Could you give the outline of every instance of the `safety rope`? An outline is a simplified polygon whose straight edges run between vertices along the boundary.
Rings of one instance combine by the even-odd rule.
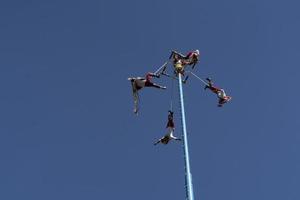
[[[170,111],[174,112],[173,111],[173,97],[174,93],[173,95],[174,91],[174,79],[172,79],[171,82],[171,94],[170,107]]]
[[[162,76],[163,75],[167,77],[172,79],[176,79],[176,77],[174,77],[164,72],[162,72]]]
[[[192,72],[190,71],[188,72],[191,74],[199,80],[206,85],[208,85],[208,83],[206,82],[198,76]]]
[[[160,72],[161,70],[162,68],[163,70],[164,66],[165,68],[168,63],[168,61],[165,62],[165,63],[154,72],[154,74],[156,74]],[[159,75],[160,75],[161,74],[159,74]]]

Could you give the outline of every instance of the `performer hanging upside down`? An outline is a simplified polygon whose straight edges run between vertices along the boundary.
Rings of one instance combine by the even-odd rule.
[[[182,55],[184,54],[174,51],[173,50],[169,58],[169,59],[173,58],[173,60],[179,60],[177,59],[184,60],[185,63],[189,65],[193,65],[192,66],[193,69],[199,60],[200,53],[199,50],[193,50],[195,51],[191,51],[186,54],[188,55]]]
[[[173,119],[173,112],[171,111],[169,111],[168,118],[167,126],[166,127],[168,130],[167,134],[156,142],[153,144],[156,145],[160,143],[165,144],[165,145],[169,143],[169,141],[173,139],[179,141],[181,141],[181,139],[174,136],[173,133],[175,129],[175,127]]]
[[[206,78],[206,79],[208,82],[204,89],[210,89],[213,93],[217,94],[217,95],[219,99],[218,106],[221,107],[226,103],[230,101],[232,97],[226,95],[225,91],[223,90],[225,89],[221,89],[215,86],[213,86],[213,83],[211,79],[210,78]]]
[[[152,82],[152,77],[156,77],[159,78],[159,75],[157,75],[153,73],[148,72],[145,77],[128,78],[129,82],[130,80],[132,85],[132,89],[134,100],[134,113],[137,114],[138,112],[138,106],[139,100],[138,91],[145,87],[152,87],[162,89],[166,89],[166,87],[164,86],[162,86]]]

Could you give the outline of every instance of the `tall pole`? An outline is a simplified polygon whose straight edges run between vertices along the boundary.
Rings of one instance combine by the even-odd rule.
[[[181,116],[182,128],[183,148],[184,152],[185,170],[185,178],[186,196],[186,200],[194,200],[193,188],[192,181],[192,176],[190,168],[189,152],[188,147],[188,142],[186,126],[185,114],[184,103],[183,91],[182,82],[182,77],[181,73],[178,73],[178,77],[179,85],[178,83],[179,91]]]

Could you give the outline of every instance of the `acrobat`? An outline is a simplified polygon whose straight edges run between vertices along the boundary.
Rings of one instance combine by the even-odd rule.
[[[156,142],[153,144],[156,145],[160,143],[165,144],[165,145],[169,143],[169,141],[173,139],[173,140],[180,141],[181,141],[181,139],[174,136],[173,133],[175,129],[175,127],[173,117],[173,112],[171,111],[169,111],[168,116],[168,120],[166,128],[168,129],[168,131],[166,135],[161,138]]]
[[[219,99],[218,103],[218,107],[222,107],[225,103],[229,102],[232,98],[231,96],[227,96],[224,90],[224,89],[219,88],[213,85],[213,83],[211,79],[210,78],[206,78],[207,82],[208,80],[207,84],[204,89],[210,89],[213,93],[217,94],[217,96]]]
[[[152,82],[152,77],[160,78],[159,77],[159,75],[149,72],[148,72],[145,77],[128,78],[129,81],[131,81],[133,95],[134,101],[134,113],[136,114],[138,113],[139,105],[139,98],[138,91],[145,87],[152,87],[160,89],[166,89],[166,87],[164,86],[162,86]]]

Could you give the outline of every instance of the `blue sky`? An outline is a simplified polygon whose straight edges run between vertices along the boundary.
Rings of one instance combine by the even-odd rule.
[[[18,1],[0,1],[0,4],[0,170],[0,198],[8,200],[97,199],[185,199],[182,149],[180,144],[172,143],[166,146],[152,146],[153,142],[165,133],[165,124],[170,101],[170,81],[166,79],[155,80],[161,84],[167,86],[169,90],[144,89],[141,93],[141,109],[138,118],[132,114],[133,105],[130,85],[126,79],[130,76],[140,76],[159,67],[168,57],[172,49],[184,52],[194,49],[201,50],[201,60],[194,72],[202,78],[211,77],[234,98],[223,108],[216,107],[216,97],[203,89],[203,85],[191,77],[185,87],[186,111],[195,199],[262,200],[296,200],[300,198],[299,185],[300,151],[298,89],[300,45],[299,1],[262,0],[244,1],[232,0],[226,1],[160,1],[156,0],[146,1],[131,0],[127,1],[44,1]],[[176,134],[180,136],[180,124],[177,98],[174,98]]]

